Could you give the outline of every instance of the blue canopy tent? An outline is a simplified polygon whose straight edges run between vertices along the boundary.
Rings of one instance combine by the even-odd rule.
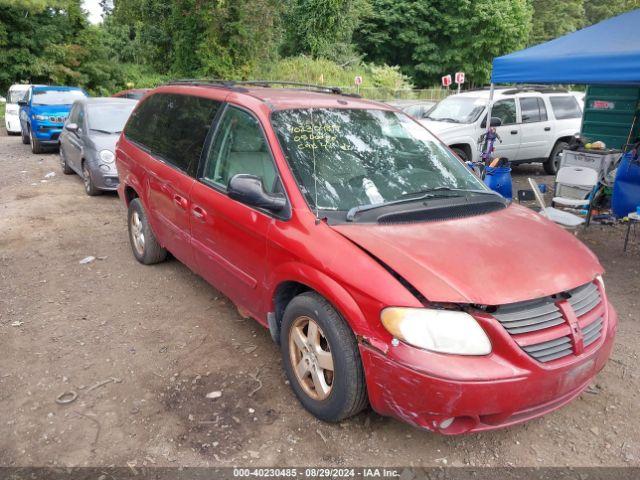
[[[544,43],[493,59],[491,90],[487,117],[491,116],[494,84],[499,83],[576,84],[619,86],[640,86],[640,9],[605,20],[597,24]],[[632,206],[640,204],[640,166],[632,166],[628,157],[625,169],[619,168],[614,191],[613,207],[616,214],[622,216],[628,212]],[[616,188],[620,194],[616,205]]]
[[[607,85],[626,84],[640,84],[640,42],[638,38],[640,27],[640,9],[638,9],[606,20],[594,25],[536,46],[493,59],[492,83],[587,84],[603,84]]]

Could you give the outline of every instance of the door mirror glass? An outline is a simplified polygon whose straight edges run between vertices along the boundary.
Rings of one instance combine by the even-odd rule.
[[[69,124],[65,125],[65,129],[71,132],[76,132],[80,129],[79,128],[78,124],[74,123],[67,123]]]
[[[230,198],[250,206],[261,208],[275,212],[278,212],[284,209],[286,205],[286,199],[282,195],[270,194],[266,192],[262,181],[258,176],[247,174],[236,174],[230,180],[227,187],[227,193]]]

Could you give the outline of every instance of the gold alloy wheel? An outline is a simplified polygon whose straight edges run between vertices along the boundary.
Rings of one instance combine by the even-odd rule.
[[[333,359],[327,339],[318,325],[313,319],[307,316],[301,316],[295,319],[289,333],[289,350],[290,360],[294,370],[296,378],[308,396],[315,400],[324,400],[331,394],[334,377],[334,370]]]

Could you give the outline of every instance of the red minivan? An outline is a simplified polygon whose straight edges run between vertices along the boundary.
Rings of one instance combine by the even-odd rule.
[[[369,403],[375,411],[430,430],[452,435],[513,425],[557,409],[579,395],[603,367],[611,353],[618,316],[606,297],[599,260],[575,237],[529,209],[508,202],[484,186],[440,141],[413,119],[391,107],[326,89],[272,88],[266,84],[183,81],[151,90],[134,110],[119,141],[116,154],[120,181],[119,194],[128,207],[128,224],[133,253],[142,264],[161,262],[169,252],[230,298],[239,307],[268,329],[280,349],[289,382],[303,406],[323,421],[337,421],[358,413]]]

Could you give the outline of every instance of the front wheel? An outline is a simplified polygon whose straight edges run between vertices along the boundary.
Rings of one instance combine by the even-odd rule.
[[[160,245],[152,231],[147,218],[146,213],[140,200],[136,198],[130,202],[128,209],[128,228],[130,241],[133,253],[136,259],[141,263],[147,265],[158,263],[164,261],[167,255],[167,250]]]
[[[555,175],[558,171],[560,167],[561,155],[563,151],[569,147],[568,143],[563,141],[559,141],[555,145],[549,158],[543,165],[545,172],[550,175]]]
[[[451,147],[451,150],[465,163],[471,159],[467,158],[469,157],[466,152],[462,149],[457,147]]]
[[[40,154],[44,151],[41,143],[35,137],[32,130],[30,128],[29,130],[29,139],[32,153],[36,154]]]
[[[26,145],[28,145],[30,142],[30,138],[28,130],[28,128],[26,132],[21,127],[21,133],[22,143]]]
[[[363,369],[355,336],[347,324],[326,299],[314,292],[305,292],[294,298],[287,306],[283,316],[280,340],[284,367],[292,388],[304,407],[319,419],[330,422],[336,422],[359,413],[367,404],[367,395]]]
[[[102,193],[95,185],[92,179],[91,174],[87,166],[86,161],[82,165],[83,181],[84,187],[86,194],[90,196],[94,196],[98,195]]]
[[[60,159],[62,170],[65,175],[69,175],[73,173],[73,171],[69,166],[65,155],[63,150],[61,146],[60,147],[59,152],[60,156]]]

